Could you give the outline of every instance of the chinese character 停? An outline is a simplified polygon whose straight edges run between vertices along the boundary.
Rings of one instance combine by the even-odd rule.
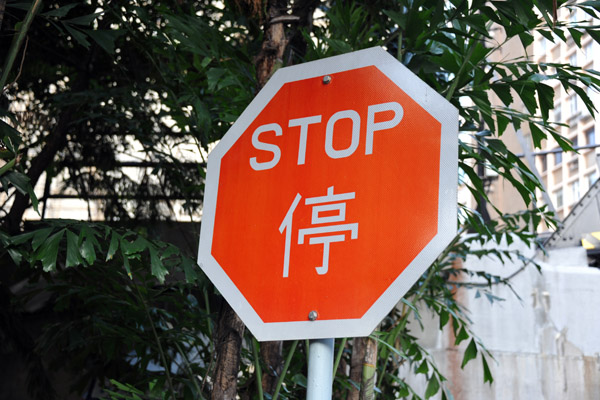
[[[355,192],[334,194],[334,186],[328,187],[326,196],[313,197],[305,199],[305,205],[312,205],[311,222],[311,227],[298,230],[298,244],[304,244],[306,236],[310,245],[317,244],[323,244],[323,258],[322,265],[315,268],[318,274],[322,275],[328,273],[330,248],[331,243],[345,241],[347,236],[343,232],[350,232],[350,239],[358,239],[358,223],[345,223],[346,215],[346,201],[355,199]],[[290,254],[292,230],[293,214],[303,196],[297,194],[286,214],[279,228],[280,232],[286,231],[283,273],[283,278],[288,277],[289,272]]]

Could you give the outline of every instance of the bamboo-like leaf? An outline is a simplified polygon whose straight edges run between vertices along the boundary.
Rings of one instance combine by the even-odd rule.
[[[425,393],[425,398],[428,399],[433,396],[439,391],[440,387],[439,381],[438,380],[434,373],[430,379],[429,379],[427,387]]]
[[[462,341],[467,339],[470,337],[469,336],[464,326],[465,325],[462,325],[456,336],[455,341],[455,346],[459,345]]]
[[[76,234],[69,230],[65,233],[67,234],[67,244],[66,263],[66,267],[71,267],[76,266],[81,264],[81,258],[79,250],[79,238]]]
[[[47,228],[44,228],[33,232],[33,237],[31,246],[32,246],[33,251],[37,251],[40,246],[45,242],[47,238],[53,230],[52,226]]]
[[[97,18],[104,13],[102,12],[99,12],[95,13],[82,16],[76,17],[70,19],[64,20],[65,23],[74,24],[84,26],[88,26]]]
[[[22,173],[17,171],[12,170],[12,171],[7,172],[4,176],[21,194],[26,195],[29,193],[30,182],[28,177]]]
[[[470,342],[465,351],[462,364],[461,363],[461,368],[465,368],[464,367],[470,360],[474,359],[477,355],[477,347],[474,339],[472,338]]]
[[[77,6],[78,5],[80,5],[80,3],[70,3],[72,4],[67,4],[58,8],[39,14],[46,17],[57,17],[61,18],[66,16],[70,10]]]
[[[69,25],[65,24],[64,27],[75,40],[81,45],[87,49],[90,45],[89,41],[87,39],[85,34],[80,31],[76,28],[72,27]]]
[[[484,383],[488,382],[491,386],[494,380],[489,368],[487,361],[484,355],[482,353],[483,376],[484,374]]]
[[[450,315],[446,310],[442,309],[439,313],[440,322],[439,323],[439,328],[442,329],[448,322],[450,318]]]
[[[64,228],[47,239],[39,248],[36,258],[40,260],[44,271],[49,272],[55,270],[56,268],[57,259],[60,242],[65,232]]]
[[[113,231],[111,237],[111,239],[107,253],[105,261],[107,261],[111,260],[114,256],[117,250],[118,250],[119,244],[121,241],[121,237],[117,232]]]
[[[123,265],[129,278],[132,279],[133,279],[131,268],[128,256],[125,252],[123,248],[123,244],[124,240],[121,240],[121,253],[123,260]]]
[[[115,40],[125,32],[119,30],[82,30],[110,55],[115,54]]]
[[[88,265],[93,265],[96,259],[96,252],[92,241],[89,237],[85,237],[81,245],[80,252],[81,256],[85,259]]]
[[[415,373],[420,374],[425,374],[429,371],[428,364],[427,360],[423,360],[419,366],[415,371]]]

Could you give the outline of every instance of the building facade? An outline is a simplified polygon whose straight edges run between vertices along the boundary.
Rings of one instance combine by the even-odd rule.
[[[552,137],[544,141],[541,151],[536,149],[535,163],[543,184],[549,195],[557,214],[558,219],[562,220],[598,178],[598,168],[596,158],[596,124],[590,112],[579,97],[572,91],[567,92],[560,86],[559,81],[548,81],[555,88],[555,106],[550,118],[561,125],[557,130],[572,142],[573,147],[579,149],[577,153],[561,151],[560,146]],[[568,64],[588,70],[597,69],[600,61],[598,45],[587,33],[581,39],[582,48],[577,48],[571,36],[566,43],[559,40],[553,43],[539,34],[534,43],[534,61],[541,63],[555,63]],[[577,12],[570,15],[561,15],[564,20],[574,23],[587,19],[585,14]],[[588,89],[587,95],[597,104],[598,94]]]

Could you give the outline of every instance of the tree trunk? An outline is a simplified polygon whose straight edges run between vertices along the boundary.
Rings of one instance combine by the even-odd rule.
[[[308,26],[312,25],[312,15],[319,1],[315,0],[303,0],[295,3],[292,16],[287,13],[289,5],[287,0],[268,0],[266,6],[266,18],[264,39],[260,51],[255,60],[258,88],[260,89],[265,85],[276,69],[283,65],[283,58],[288,42],[286,35],[285,24],[292,22]],[[237,348],[221,349],[221,341],[219,341],[218,351],[217,368],[212,399],[235,398],[235,390],[225,393],[222,385],[228,385],[235,389],[243,329],[243,324]],[[282,341],[261,343],[260,355],[266,366],[263,376],[262,384],[264,393],[273,394],[278,379],[283,367]],[[242,323],[231,309],[227,307],[232,315],[225,320],[221,318],[225,329],[236,330],[232,327]],[[247,1],[247,6],[256,13],[255,2]],[[304,38],[297,38],[296,41],[300,47]],[[222,352],[229,354],[221,356]],[[232,347],[236,343],[231,343]]]
[[[365,338],[365,354],[362,369],[362,379],[359,400],[372,400],[375,398],[374,393],[376,374],[377,350],[377,343],[374,339],[370,338]]]
[[[31,186],[34,187],[42,174],[54,161],[56,154],[67,146],[67,136],[71,124],[76,117],[80,105],[73,105],[68,107],[60,113],[57,124],[47,136],[44,140],[45,143],[42,149],[31,161],[30,166],[26,174],[30,181]],[[5,229],[10,233],[15,234],[20,230],[20,226],[25,210],[31,205],[31,200],[29,196],[17,192],[13,203],[9,212],[6,216],[4,222]],[[76,93],[80,92],[88,88],[89,84],[89,71],[96,57],[97,50],[97,46],[93,46],[85,63],[80,66],[80,72],[72,87],[71,92]]]
[[[284,22],[280,17],[288,16],[286,12],[288,6],[286,0],[268,0],[267,11],[267,19],[265,29],[265,34],[260,53],[258,55],[256,61],[257,80],[259,88],[262,88],[277,68],[283,64],[283,55],[288,42],[286,36]]]
[[[266,365],[266,369],[263,373],[262,381],[263,391],[271,395],[274,393],[277,381],[278,380],[283,368],[283,358],[282,351],[283,345],[282,341],[272,341],[270,342],[265,342],[261,343],[260,351],[260,355]]]
[[[213,378],[213,387],[211,395],[211,400],[231,400],[236,398],[237,390],[237,377],[241,355],[241,346],[245,327],[243,323],[227,302],[223,301],[220,320],[217,328],[216,341],[217,360],[215,372]]]
[[[377,341],[368,337],[362,337],[360,338],[354,338],[353,342],[351,362],[350,379],[355,383],[360,385],[360,389],[351,388],[347,398],[349,400],[370,400],[374,399],[375,374],[377,358]]]
[[[263,87],[277,68],[283,64],[282,58],[288,43],[286,37],[285,28],[283,20],[278,21],[277,18],[287,15],[286,11],[288,7],[287,1],[283,0],[269,0],[267,6],[267,20],[265,26],[265,34],[261,49],[256,61],[257,78],[259,89]],[[265,393],[273,394],[279,375],[283,368],[282,341],[274,341],[272,342],[265,342],[261,344],[260,354],[266,366],[262,379],[262,386]]]
[[[356,384],[360,385],[362,378],[362,371],[363,363],[365,358],[366,346],[366,338],[358,337],[353,339],[352,348],[351,362],[350,375],[350,380]],[[352,386],[350,390],[348,395],[347,400],[359,400],[360,391],[353,386]]]

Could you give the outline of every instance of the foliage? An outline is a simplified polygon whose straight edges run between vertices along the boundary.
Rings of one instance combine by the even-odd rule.
[[[24,38],[0,45],[1,54],[22,54],[3,66],[0,132],[0,182],[4,191],[0,237],[0,262],[9,266],[0,279],[2,292],[9,294],[0,329],[7,345],[24,354],[31,349],[18,341],[33,304],[41,299],[48,318],[30,357],[58,362],[73,378],[73,390],[83,394],[98,383],[109,398],[203,398],[209,396],[216,344],[214,333],[221,298],[182,249],[144,234],[143,222],[173,218],[184,213],[196,221],[201,209],[203,157],[214,142],[220,139],[258,90],[255,63],[264,41],[270,2],[264,2],[265,11],[246,0],[222,5],[209,1],[147,2],[90,0],[79,4],[54,0],[35,12],[32,5],[8,1],[1,34]],[[318,6],[323,16],[307,23],[291,22],[284,27],[290,40],[280,64],[293,64],[378,45],[383,47],[460,109],[459,161],[465,184],[477,199],[493,207],[499,217],[489,222],[477,211],[461,206],[459,235],[372,336],[378,342],[377,389],[383,398],[452,397],[430,355],[418,344],[419,309],[427,308],[439,317],[439,328],[453,329],[457,344],[467,344],[462,366],[480,356],[485,382],[493,382],[488,365],[490,354],[472,331],[465,311],[455,300],[456,290],[475,289],[492,301],[498,301],[489,290],[493,284],[511,284],[507,278],[464,270],[455,261],[469,255],[523,258],[520,254],[477,246],[491,240],[511,242],[517,238],[536,246],[535,230],[542,223],[553,224],[553,216],[534,201],[540,184],[526,165],[503,144],[502,135],[510,128],[528,130],[535,148],[551,136],[566,150],[572,145],[558,134],[556,121],[548,119],[555,100],[551,79],[578,95],[592,113],[596,111],[586,89],[600,90],[599,73],[574,66],[532,62],[528,57],[498,60],[495,54],[511,39],[529,47],[536,32],[553,41],[566,41],[580,47],[584,33],[600,42],[600,31],[588,21],[556,21],[554,5],[597,18],[600,2],[565,3],[546,0],[502,1],[382,0],[375,2],[300,2],[307,7]],[[104,220],[122,225],[46,219],[32,225],[22,225],[23,210],[31,203],[37,209],[37,199],[32,189],[43,174],[66,194],[73,193],[85,200],[100,199]],[[277,377],[280,398],[299,398],[305,396],[307,348],[306,342],[285,343],[286,371]],[[514,186],[530,209],[509,216],[490,203],[477,165],[483,164]],[[261,358],[250,333],[246,335],[239,381],[239,395],[256,398],[261,375],[273,372]],[[416,393],[397,372],[406,365],[429,380],[425,393]],[[336,375],[334,393],[342,398],[356,385],[340,368]],[[338,342],[338,360],[348,366],[352,347],[346,340]],[[32,361],[29,365],[30,378],[40,380],[49,373]],[[126,171],[137,160],[138,177]],[[303,12],[289,4],[290,16]],[[30,26],[21,22],[35,15]],[[493,93],[502,104],[489,100]],[[10,289],[23,282],[23,290]],[[473,277],[472,283],[456,277]],[[47,191],[41,201],[49,202]]]

